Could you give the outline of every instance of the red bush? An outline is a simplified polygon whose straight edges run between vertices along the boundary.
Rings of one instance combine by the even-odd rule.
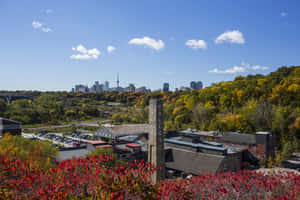
[[[28,163],[23,162],[0,155],[0,199],[80,199],[84,198],[99,199],[203,199],[290,199],[300,199],[300,176],[289,172],[285,175],[271,175],[265,176],[262,174],[250,171],[242,171],[237,173],[225,172],[227,173],[201,175],[190,179],[181,179],[167,180],[158,184],[152,184],[150,180],[151,175],[155,169],[145,162],[133,163],[127,166],[119,165],[110,167],[107,164],[111,158],[105,156],[68,160],[58,163],[56,167],[52,169],[44,171],[30,167]]]

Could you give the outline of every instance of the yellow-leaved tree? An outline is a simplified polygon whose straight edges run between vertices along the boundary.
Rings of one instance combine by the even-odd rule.
[[[0,141],[0,154],[2,154],[10,157],[14,157],[23,161],[25,160],[31,165],[29,166],[33,168],[44,169],[48,169],[52,167],[56,156],[58,152],[57,149],[48,142],[23,138],[22,136],[13,136],[9,134],[5,134],[3,138]]]

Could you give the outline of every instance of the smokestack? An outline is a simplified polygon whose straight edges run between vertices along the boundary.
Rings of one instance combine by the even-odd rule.
[[[161,99],[150,99],[149,112],[149,119],[150,127],[148,139],[148,162],[149,162],[155,167],[161,167],[161,170],[155,172],[152,176],[152,182],[155,183],[160,182],[158,181],[164,180],[165,176],[165,164],[164,143],[164,136],[163,131],[164,127],[163,118],[163,104]]]

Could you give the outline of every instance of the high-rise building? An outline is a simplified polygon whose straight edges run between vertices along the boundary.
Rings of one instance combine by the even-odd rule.
[[[79,85],[75,85],[75,92],[88,92],[89,90],[88,86],[87,86],[80,84]]]
[[[103,91],[103,84],[99,84],[99,81],[95,81],[94,85],[90,88],[89,92],[98,92],[98,93]]]
[[[168,92],[169,90],[169,83],[164,83],[163,86],[163,90],[164,92]]]
[[[107,81],[105,81],[103,90],[106,91],[110,90],[109,89],[109,82]]]
[[[194,90],[198,90],[202,89],[203,85],[201,81],[195,82],[197,81],[191,81],[190,84],[190,88]]]
[[[196,83],[197,85],[196,81],[191,81],[190,84],[190,88],[196,90]]]
[[[203,85],[201,81],[198,81],[196,84],[196,90],[201,90],[203,87]]]

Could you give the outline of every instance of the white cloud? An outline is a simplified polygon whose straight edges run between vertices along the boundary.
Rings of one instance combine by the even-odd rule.
[[[146,37],[142,38],[136,38],[132,39],[127,43],[137,45],[141,45],[152,48],[156,50],[160,50],[161,49],[165,47],[163,46],[165,46],[163,41],[161,40],[156,40],[149,37]]]
[[[107,48],[108,53],[110,53],[114,51],[115,50],[117,49],[113,46],[109,45]]]
[[[33,21],[32,23],[32,27],[36,29],[38,29],[44,32],[53,32],[53,30],[51,28],[44,26],[41,22],[37,21]]]
[[[101,53],[98,49],[95,48],[91,49],[87,49],[82,45],[81,44],[76,47],[72,47],[72,50],[80,53],[76,54],[74,54],[70,56],[71,59],[82,60],[87,60],[98,59],[98,58]]]
[[[199,41],[195,40],[189,40],[185,43],[186,45],[187,46],[188,46],[193,49],[207,49],[207,46],[205,41],[203,40],[197,40]]]
[[[262,66],[256,65],[255,65],[251,67],[253,70],[266,70],[270,68],[268,67]]]
[[[279,14],[283,17],[287,16],[287,13],[286,12],[282,12]]]
[[[46,12],[46,14],[52,14],[53,12],[53,10],[51,9],[47,9]]]
[[[216,38],[215,43],[218,44],[225,42],[231,43],[244,44],[245,42],[243,35],[240,31],[236,30],[232,30],[234,31],[228,31],[223,33]]]
[[[42,29],[40,29],[44,32],[52,32],[52,29],[47,27],[42,27]]]
[[[42,23],[41,23],[38,21],[33,21],[32,24],[33,28],[38,29],[42,27],[43,26]]]
[[[214,73],[228,74],[241,73],[248,71],[255,70],[253,71],[260,70],[266,70],[270,68],[265,66],[256,65],[250,66],[252,65],[243,62],[242,61],[241,66],[234,66],[234,67],[222,70],[215,68],[209,71],[209,72]]]
[[[254,65],[252,66],[249,64],[243,62],[242,61],[241,66],[247,69],[254,70],[265,70],[269,69],[269,67],[257,65]]]
[[[231,74],[245,72],[246,70],[245,68],[237,66],[235,66],[233,67],[228,69],[222,70],[220,70],[216,68],[212,70],[211,70],[208,72],[216,73]]]

